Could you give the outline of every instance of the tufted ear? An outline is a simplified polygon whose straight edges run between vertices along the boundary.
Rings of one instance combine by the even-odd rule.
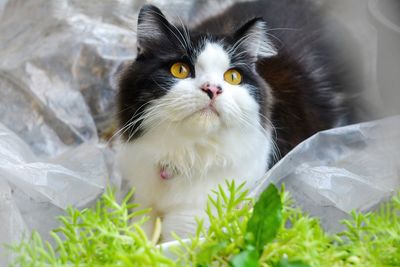
[[[234,36],[236,42],[234,46],[240,47],[249,53],[252,57],[256,58],[262,58],[275,56],[277,53],[277,51],[273,44],[269,39],[267,33],[267,26],[265,21],[261,18],[256,18],[249,21],[236,31]]]
[[[167,38],[168,41],[168,32],[170,28],[171,30],[171,25],[166,18],[162,12],[156,7],[152,5],[144,5],[141,9],[138,17],[137,36],[138,52],[140,53],[149,49],[156,44],[162,43]]]

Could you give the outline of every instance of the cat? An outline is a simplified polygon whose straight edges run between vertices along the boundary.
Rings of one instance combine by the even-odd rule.
[[[152,209],[145,231],[150,234],[156,217],[162,218],[162,240],[172,240],[172,231],[182,237],[194,232],[196,225],[195,217],[203,217],[207,195],[226,179],[235,179],[238,183],[245,182],[249,188],[277,161],[299,143],[318,131],[350,123],[356,119],[352,97],[357,86],[355,76],[350,67],[351,51],[340,51],[340,42],[331,28],[327,26],[319,10],[306,0],[266,0],[236,3],[221,13],[206,19],[191,29],[181,23],[172,24],[156,6],[144,5],[139,12],[137,31],[137,57],[122,74],[119,85],[118,106],[121,133],[123,140],[118,149],[118,161],[122,176],[130,186],[136,188],[135,201]]]

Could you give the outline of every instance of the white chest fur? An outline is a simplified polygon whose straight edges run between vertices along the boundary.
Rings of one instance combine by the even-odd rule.
[[[163,235],[166,240],[171,239],[170,232],[173,231],[182,236],[195,230],[195,217],[202,217],[208,194],[225,180],[234,179],[239,182],[246,181],[248,186],[264,174],[268,162],[268,158],[271,148],[270,134],[265,135],[258,131],[248,131],[239,128],[219,131],[216,135],[192,136],[186,132],[164,127],[158,127],[130,143],[122,144],[119,148],[118,159],[123,178],[128,181],[129,185],[136,188],[135,201],[139,203],[144,207],[149,207],[153,210],[151,217],[159,216],[163,218]],[[173,171],[170,179],[161,179],[160,174],[161,166],[169,166]],[[148,224],[152,224],[152,219]]]

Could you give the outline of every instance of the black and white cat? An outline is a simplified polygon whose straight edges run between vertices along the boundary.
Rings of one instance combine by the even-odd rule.
[[[217,16],[209,18],[196,27],[189,29],[181,24],[175,25],[170,23],[159,9],[150,5],[144,6],[139,13],[137,34],[138,52],[137,58],[123,73],[120,83],[119,106],[120,125],[124,140],[119,149],[119,164],[124,179],[136,189],[136,201],[144,206],[152,208],[150,227],[158,215],[163,221],[163,236],[166,241],[171,238],[171,230],[182,236],[195,230],[195,217],[203,215],[207,194],[226,179],[235,179],[240,182],[246,181],[249,186],[264,175],[272,164],[300,142],[318,131],[351,122],[354,118],[348,95],[348,88],[355,87],[346,59],[346,54],[340,53],[334,35],[324,23],[318,10],[304,0],[263,0],[265,1],[237,3]]]

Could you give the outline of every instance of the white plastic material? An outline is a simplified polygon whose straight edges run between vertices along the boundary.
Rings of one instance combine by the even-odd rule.
[[[270,170],[253,192],[256,196],[270,183],[280,184],[284,183],[286,188],[291,192],[295,199],[297,204],[313,215],[321,217],[323,225],[328,229],[334,231],[340,229],[339,220],[345,218],[352,210],[367,211],[373,208],[382,201],[387,199],[400,189],[400,116],[378,121],[347,126],[318,133],[299,145],[287,155]]]
[[[20,239],[23,234],[27,235],[32,230],[38,230],[46,239],[49,230],[57,226],[55,216],[60,215],[69,204],[81,208],[87,206],[101,194],[108,183],[110,173],[106,161],[108,151],[91,143],[81,145],[49,160],[45,160],[35,156],[27,145],[4,125],[0,124],[0,244],[9,244]]]

